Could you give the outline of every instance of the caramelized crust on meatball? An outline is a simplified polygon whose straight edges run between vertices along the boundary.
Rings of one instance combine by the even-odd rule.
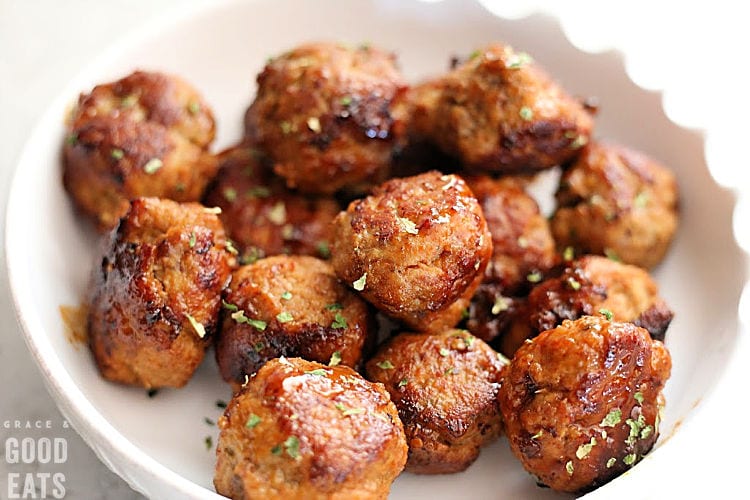
[[[592,127],[592,119],[582,105],[563,91],[527,54],[514,51],[509,45],[495,44],[476,52],[465,62],[444,76],[416,87],[407,95],[410,133],[419,138],[429,139],[445,152],[462,160],[466,167],[475,171],[505,173],[539,170],[563,163],[576,154],[578,149],[588,141]]]
[[[370,46],[348,47],[341,44],[313,43],[298,47],[270,61],[257,78],[258,88],[257,95],[245,116],[246,135],[272,157],[275,172],[285,178],[288,186],[306,192],[330,194],[343,188],[360,190],[385,179],[395,144],[399,142],[390,112],[391,102],[406,86],[397,68],[395,55]]]
[[[503,363],[496,352],[482,341],[461,330],[449,330],[439,334],[420,334],[402,333],[390,339],[366,365],[368,379],[384,384],[397,408],[403,424],[409,446],[409,454],[406,471],[423,474],[438,474],[459,472],[470,466],[478,457],[482,446],[492,441],[499,435],[501,424],[496,398]]]
[[[222,207],[221,219],[227,231],[239,250],[241,263],[249,263],[262,257],[283,254],[310,255],[326,258],[330,257],[330,243],[332,239],[332,221],[341,209],[333,198],[304,196],[287,189],[282,180],[275,176],[263,163],[259,151],[246,143],[226,150],[219,155],[220,171],[206,194],[206,205]]]
[[[653,338],[663,340],[667,329],[673,317],[673,312],[659,295],[658,285],[645,270],[634,266],[620,263],[604,257],[589,255],[570,262],[564,269],[561,275],[544,281],[536,286],[529,295],[525,305],[519,307],[507,336],[501,339],[500,348],[505,354],[510,355],[528,338],[532,338],[541,332],[553,328],[566,320],[573,320],[582,316],[602,314],[618,321],[632,322],[648,330]]]
[[[207,149],[214,137],[214,118],[207,104],[189,84],[177,77],[158,73],[138,71],[118,81],[97,86],[88,94],[82,94],[69,120],[67,141],[64,147],[63,183],[66,189],[82,212],[91,217],[102,231],[112,228],[128,209],[128,202],[138,197],[159,197],[182,201],[199,201],[207,184],[216,172],[216,162]]]
[[[231,286],[226,290],[222,328],[216,346],[216,355],[222,377],[236,389],[245,381],[245,377],[254,373],[268,360],[281,356],[293,356],[326,363],[338,363],[357,368],[363,361],[363,356],[369,352],[376,335],[374,319],[365,302],[337,281],[334,271],[328,263],[309,256],[277,256],[259,260],[253,264],[241,267],[233,273]]]
[[[218,323],[221,292],[229,280],[234,258],[226,249],[226,240],[223,228],[215,213],[194,202],[181,204],[168,200],[144,198],[134,200],[129,211],[109,237],[100,264],[94,270],[90,294],[88,323],[90,347],[102,377],[112,381],[149,388],[184,386],[200,363]]]
[[[659,412],[663,404],[662,390],[671,372],[671,357],[661,342],[652,340],[646,330],[629,323],[610,322],[603,317],[586,316],[574,321],[564,321],[561,326],[543,333],[520,348],[504,371],[498,397],[505,430],[513,452],[521,461],[524,467],[544,484],[558,491],[581,492],[593,489],[617,477],[635,464],[652,448],[659,434]]]
[[[235,499],[262,498],[310,499],[386,499],[394,480],[403,469],[407,454],[404,432],[395,407],[382,385],[368,382],[351,369],[343,366],[330,367],[296,358],[270,360],[231,401],[219,422],[220,434],[217,446],[217,461],[214,482],[217,493]]]
[[[624,262],[651,269],[663,259],[678,225],[678,189],[674,175],[664,166],[640,153],[614,144],[594,143],[587,147],[573,165],[564,174],[556,196],[559,206],[550,223],[555,239],[560,247],[573,246],[579,253],[594,253],[615,256]]]
[[[435,171],[408,178],[393,179],[376,188],[371,196],[351,203],[346,211],[340,213],[335,220],[335,233],[332,251],[332,263],[340,279],[361,293],[363,297],[385,313],[420,331],[439,332],[456,324],[481,280],[492,252],[492,241],[479,203],[461,178],[454,175],[442,175]]]

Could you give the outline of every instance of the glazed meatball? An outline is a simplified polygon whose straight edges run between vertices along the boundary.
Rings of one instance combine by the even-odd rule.
[[[495,44],[476,52],[465,62],[444,76],[416,87],[407,95],[408,127],[413,136],[430,140],[445,152],[461,160],[467,168],[482,172],[508,173],[543,169],[565,162],[577,153],[579,148],[587,142],[592,128],[592,119],[582,105],[563,91],[527,54],[514,51],[509,45]]]
[[[617,262],[605,257],[589,255],[569,262],[560,276],[551,278],[540,283],[531,291],[525,304],[518,308],[508,335],[500,339],[500,350],[510,357],[525,340],[560,324],[566,319],[573,320],[585,315],[600,315],[611,316],[614,320],[632,322],[646,329],[654,339],[664,340],[665,334],[674,314],[659,294],[658,285],[644,269]]]
[[[214,211],[194,203],[180,203],[152,198],[134,199],[127,214],[109,236],[100,263],[94,270],[89,302],[89,344],[102,377],[112,381],[149,388],[185,386],[202,359],[218,323],[222,289],[228,284],[235,258],[226,248],[227,243],[222,225]]]
[[[138,71],[118,81],[97,86],[88,94],[81,95],[68,123],[68,136],[64,149],[63,181],[66,189],[82,212],[93,219],[101,230],[113,228],[128,209],[128,202],[138,197],[159,197],[182,201],[199,201],[207,184],[216,172],[216,162],[207,150],[214,137],[214,118],[207,104],[193,88],[180,78],[159,73]]]
[[[332,263],[340,279],[351,286],[380,310],[419,331],[438,332],[455,325],[460,319],[471,297],[481,281],[492,252],[492,241],[480,206],[463,180],[456,175],[443,175],[434,171],[412,177],[391,180],[376,188],[371,196],[351,203],[346,211],[340,213],[335,220],[335,234],[332,249]]]
[[[223,324],[216,346],[216,355],[222,377],[236,389],[244,382],[246,376],[255,373],[266,361],[281,356],[294,356],[321,362],[359,367],[371,347],[376,335],[374,320],[365,302],[337,281],[334,271],[328,263],[309,256],[274,256],[242,267],[233,273],[231,286],[225,291]]]
[[[350,47],[339,44],[315,43],[298,47],[270,61],[257,78],[258,88],[256,98],[245,115],[246,135],[272,157],[275,172],[285,178],[288,186],[306,192],[329,194],[341,189],[360,190],[385,179],[394,148],[399,142],[390,111],[391,101],[406,88],[396,64],[395,55],[370,46]]]
[[[217,493],[234,499],[263,498],[306,499],[386,499],[392,483],[405,466],[407,451],[403,429],[396,410],[383,386],[365,380],[350,368],[343,366],[330,367],[296,358],[280,358],[268,362],[230,402],[219,422],[220,434],[217,446],[217,461],[214,482]]]
[[[262,257],[280,254],[312,255],[326,258],[330,257],[330,243],[332,239],[332,221],[341,209],[333,198],[304,196],[287,189],[282,180],[277,177],[265,166],[256,149],[248,145],[238,145],[219,154],[220,169],[216,179],[207,192],[206,205],[222,207],[221,219],[227,231],[239,250],[241,263],[250,263]]]
[[[603,317],[586,316],[574,321],[564,321],[561,326],[543,333],[520,348],[504,371],[498,397],[507,436],[513,452],[521,461],[524,467],[544,484],[558,491],[581,492],[593,489],[620,475],[636,463],[652,448],[659,434],[659,413],[663,404],[662,389],[670,375],[671,359],[668,351],[660,341],[652,340],[646,330],[629,323],[610,322]]]
[[[409,447],[409,456],[406,467],[407,471],[424,474],[454,473],[464,470],[476,460],[482,446],[492,441],[499,435],[501,424],[496,399],[503,363],[497,353],[482,341],[462,330],[449,330],[439,334],[402,333],[390,339],[366,365],[368,379],[384,384],[397,408],[404,427]]]
[[[581,253],[606,254],[645,268],[652,268],[662,260],[675,233],[678,222],[678,189],[674,175],[663,165],[635,151],[613,144],[595,143],[587,147],[571,168],[564,173],[556,196],[559,206],[551,221],[551,227],[556,241],[561,248],[571,246]]]

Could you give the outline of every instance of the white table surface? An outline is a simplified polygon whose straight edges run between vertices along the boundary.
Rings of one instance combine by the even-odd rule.
[[[707,2],[673,11],[674,7],[653,2],[626,2],[614,9],[614,5],[578,4],[546,2],[548,9],[558,9],[568,22],[588,23],[596,30],[604,30],[613,42],[626,49],[628,65],[639,82],[654,87],[668,86],[667,109],[682,121],[709,129],[709,159],[720,168],[716,175],[725,183],[748,183],[749,162],[747,153],[750,79],[746,69],[746,51],[750,44],[750,33],[739,8],[732,8],[728,2]],[[0,234],[4,234],[7,192],[14,167],[26,139],[38,118],[62,87],[102,49],[150,17],[179,6],[180,0],[34,0],[26,1],[0,0],[0,208]],[[13,437],[55,437],[67,440],[68,458],[62,465],[10,464],[5,453],[0,459],[0,499],[7,498],[9,475],[16,472],[64,472],[67,498],[106,499],[118,500],[143,498],[103,466],[72,429],[63,429],[63,419],[45,390],[40,375],[25,346],[12,309],[4,263],[4,242],[0,249],[0,319],[0,444]],[[677,439],[662,451],[679,466],[653,475],[653,489],[631,493],[634,498],[717,496],[721,498],[749,498],[743,477],[750,439],[744,425],[747,395],[746,381],[750,380],[750,368],[739,359],[749,359],[750,351],[745,333],[741,339],[741,353],[728,368],[728,375],[691,423],[691,439]],[[48,424],[52,429],[13,429],[14,421]],[[588,13],[571,20],[571,11]],[[750,236],[740,240],[750,244]]]

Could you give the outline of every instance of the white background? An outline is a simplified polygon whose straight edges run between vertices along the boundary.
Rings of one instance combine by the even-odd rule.
[[[707,160],[716,178],[724,185],[748,186],[748,136],[750,132],[750,76],[747,65],[750,32],[744,10],[725,2],[676,3],[670,2],[525,2],[518,8],[511,2],[496,2],[499,12],[520,14],[538,4],[560,17],[564,27],[584,28],[587,35],[572,40],[590,51],[618,47],[626,53],[627,68],[636,82],[649,88],[666,88],[665,105],[669,116],[682,123],[707,130]],[[0,217],[0,234],[4,234],[7,192],[14,166],[35,122],[63,86],[99,52],[139,24],[181,4],[180,0],[66,0],[0,0]],[[750,381],[750,370],[735,359],[725,381],[712,397],[702,403],[703,408],[686,427],[663,452],[675,466],[653,475],[653,489],[628,493],[630,498],[718,496],[722,498],[749,498],[744,479],[746,457],[750,444],[745,425],[747,390],[738,380]],[[0,424],[10,420],[51,421],[54,430],[41,433],[68,439],[69,462],[55,469],[66,473],[68,498],[95,498],[122,499],[141,498],[104,467],[73,431],[60,429],[62,419],[45,390],[13,317],[4,264],[0,272],[0,388]],[[0,458],[0,498],[5,498],[8,463]],[[738,231],[738,240],[750,246],[750,223]],[[0,426],[0,443],[9,435],[19,436],[17,431]],[[745,334],[741,340],[742,358],[749,359]],[[4,263],[4,244],[0,249]]]

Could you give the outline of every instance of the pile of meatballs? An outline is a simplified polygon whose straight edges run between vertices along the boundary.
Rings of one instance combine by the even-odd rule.
[[[538,483],[563,492],[585,492],[608,482],[636,464],[656,443],[671,359],[663,341],[673,314],[648,271],[663,259],[678,225],[675,176],[662,164],[635,150],[593,137],[596,107],[565,92],[527,53],[496,43],[452,63],[448,73],[410,86],[399,73],[395,54],[370,46],[310,42],[269,60],[257,79],[257,92],[244,117],[244,137],[218,155],[210,151],[216,124],[209,105],[194,88],[176,76],[140,71],[82,94],[68,120],[63,159],[63,183],[77,209],[102,232],[102,249],[93,268],[88,303],[88,342],[101,375],[110,381],[149,389],[185,386],[212,345],[220,373],[235,393],[219,423],[215,491],[232,498],[384,498],[401,470],[419,474],[448,474],[464,470],[476,460],[482,447],[504,434],[515,456]],[[553,168],[562,169],[554,212],[547,218],[526,189],[537,173]]]

